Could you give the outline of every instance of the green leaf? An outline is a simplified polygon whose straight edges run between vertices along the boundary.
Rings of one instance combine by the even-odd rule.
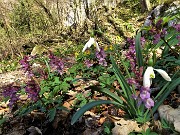
[[[148,135],[158,135],[158,133],[154,132],[152,132]]]
[[[132,91],[129,85],[126,81],[124,77],[120,71],[112,56],[111,57],[110,56],[113,67],[114,71],[119,82],[120,83],[124,93],[127,98],[128,98],[129,100],[132,95]]]
[[[136,57],[139,68],[140,67],[144,66],[143,65],[143,58],[142,54],[141,45],[140,39],[141,37],[141,33],[140,32],[136,35],[135,39],[135,43]]]
[[[56,84],[60,84],[60,82],[59,77],[55,77],[54,80],[54,86]]]
[[[102,88],[95,86],[90,86],[89,88],[93,90],[97,91],[104,94],[110,98],[112,98],[112,99],[120,104],[123,104],[123,100],[117,95],[108,90],[109,89]]]
[[[152,109],[152,112],[153,114],[164,101],[169,94],[180,84],[180,77],[178,78],[177,78],[170,83],[170,85],[168,85],[168,86],[162,95],[162,97],[157,101],[155,105]],[[149,118],[151,114],[149,111],[147,118]]]
[[[118,105],[118,103],[113,101],[107,100],[100,100],[98,101],[93,101],[85,105],[76,112],[73,116],[71,121],[71,125],[73,125],[85,112],[94,107],[99,105],[106,104],[113,104]]]
[[[52,122],[53,121],[56,114],[56,108],[53,108],[49,110],[48,113],[49,121]]]
[[[50,88],[47,86],[43,87],[42,86],[39,94],[40,95],[41,95],[45,93],[45,92],[49,92]]]
[[[1,118],[0,119],[0,127],[5,121],[6,123],[7,117],[3,117]]]
[[[69,87],[70,89],[70,84],[66,83],[67,82],[62,82],[62,85],[61,83],[60,88],[64,91],[68,91]]]

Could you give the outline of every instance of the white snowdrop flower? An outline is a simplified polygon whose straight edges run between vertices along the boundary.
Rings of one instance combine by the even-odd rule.
[[[161,74],[162,77],[167,81],[171,81],[171,78],[169,76],[164,70],[160,69],[153,69],[156,71],[160,74]]]
[[[86,43],[82,51],[83,52],[88,48],[90,48],[92,44],[94,44],[97,50],[100,51],[99,45],[98,44],[93,37],[90,37],[89,41]]]
[[[147,68],[144,74],[143,79],[143,86],[146,87],[150,87],[152,83],[152,78],[155,78],[155,75],[154,70],[158,72],[166,81],[171,81],[171,79],[167,73],[163,70],[161,69],[155,69],[151,66],[147,67]]]
[[[154,68],[150,66],[148,67],[147,68],[144,74],[143,79],[143,85],[144,87],[148,87],[149,88],[151,86],[152,82],[152,78],[155,78],[155,74],[153,69]]]

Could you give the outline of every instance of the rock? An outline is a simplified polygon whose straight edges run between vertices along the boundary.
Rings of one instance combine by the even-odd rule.
[[[180,105],[179,107],[175,109],[168,105],[161,105],[158,109],[159,114],[160,118],[164,119],[169,122],[174,124],[175,130],[178,132],[180,132]]]

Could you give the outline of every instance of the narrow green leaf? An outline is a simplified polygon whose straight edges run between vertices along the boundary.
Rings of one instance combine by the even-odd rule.
[[[162,95],[162,97],[158,100],[160,101],[157,101],[155,105],[152,109],[152,112],[153,114],[163,102],[166,98],[176,87],[177,86],[180,84],[180,77],[178,78],[177,79],[172,81],[170,85],[168,86],[166,90]],[[151,114],[151,113],[148,113],[147,119],[148,118],[149,118]]]
[[[136,57],[139,68],[140,67],[144,66],[143,65],[143,58],[142,54],[141,45],[140,39],[141,37],[141,33],[140,32],[136,35],[135,39],[135,43]]]
[[[73,125],[85,112],[94,107],[99,105],[106,104],[113,104],[118,105],[118,103],[113,101],[107,100],[100,100],[98,101],[93,101],[85,105],[76,112],[73,116],[71,121],[71,125]]]
[[[129,85],[126,81],[124,77],[120,71],[112,56],[110,57],[113,67],[113,68],[119,82],[120,83],[124,93],[129,100],[129,97],[133,96],[132,95],[132,91]]]
[[[115,101],[121,104],[123,104],[123,100],[117,95],[108,90],[109,89],[102,88],[95,86],[90,86],[89,88],[93,90],[97,91],[106,95],[111,98]]]

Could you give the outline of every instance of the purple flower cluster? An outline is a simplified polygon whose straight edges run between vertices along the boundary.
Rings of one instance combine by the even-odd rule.
[[[13,82],[12,84],[10,84],[1,88],[3,89],[2,95],[6,98],[8,97],[10,99],[9,102],[8,106],[11,108],[13,107],[14,103],[15,103],[19,100],[19,96],[21,95],[17,94],[20,89],[21,91],[21,87],[17,86],[13,86]]]
[[[34,76],[33,75],[31,67],[32,66],[30,62],[31,58],[30,56],[24,56],[23,59],[22,59],[18,62],[20,63],[22,68],[26,74],[30,77],[30,76]]]
[[[89,60],[85,60],[85,62],[84,62],[87,67],[89,68],[94,65],[93,64],[90,60]]]
[[[26,84],[25,88],[25,92],[28,94],[28,98],[29,98],[34,101],[37,101],[39,92],[40,92],[40,88],[39,85],[34,81],[36,80],[29,80]]]
[[[136,57],[135,46],[135,40],[130,38],[128,38],[127,41],[128,44],[130,45],[128,50],[125,55],[127,60],[131,61],[130,62],[131,71],[133,72],[135,77],[134,78],[130,78],[127,80],[129,84],[134,85],[137,87],[139,86],[141,81],[142,81],[142,72],[143,68],[141,67],[142,68],[138,68],[136,63],[137,63]],[[144,44],[145,42],[145,41],[142,37],[141,39],[141,44]]]
[[[53,70],[57,71],[61,76],[63,74],[64,64],[61,59],[57,57],[53,54],[50,52],[49,58],[50,60],[50,65],[52,69]]]
[[[156,22],[157,23],[153,25],[152,23],[152,27],[150,31],[149,30],[150,33],[153,37],[153,44],[157,44],[160,40],[162,38],[167,34],[167,29],[165,28],[163,28],[163,21],[164,20],[160,19]]]
[[[98,60],[99,64],[103,66],[107,66],[107,64],[106,59],[105,59],[107,55],[106,54],[103,48],[101,48],[100,51],[96,51],[96,57]]]
[[[149,109],[153,106],[154,106],[154,101],[153,101],[151,97],[150,99],[150,88],[146,88],[142,86],[140,92],[140,97],[142,101],[145,105],[145,107]]]
[[[144,103],[146,108],[150,109],[153,105],[154,107],[154,102],[150,97],[150,90],[149,88],[145,88],[141,86],[142,79],[143,67],[138,68],[137,64],[135,48],[135,40],[130,38],[128,38],[127,41],[128,44],[130,45],[128,50],[126,54],[126,60],[127,58],[130,62],[131,71],[134,73],[134,78],[128,78],[127,80],[128,84],[136,86],[136,88],[140,89],[140,93],[139,96],[133,95],[132,96],[134,99],[138,101],[138,105],[139,105],[143,102]],[[141,45],[144,45],[145,43],[145,39],[143,38],[141,38]]]
[[[180,32],[180,24],[173,24],[173,27],[177,30],[175,31]]]

